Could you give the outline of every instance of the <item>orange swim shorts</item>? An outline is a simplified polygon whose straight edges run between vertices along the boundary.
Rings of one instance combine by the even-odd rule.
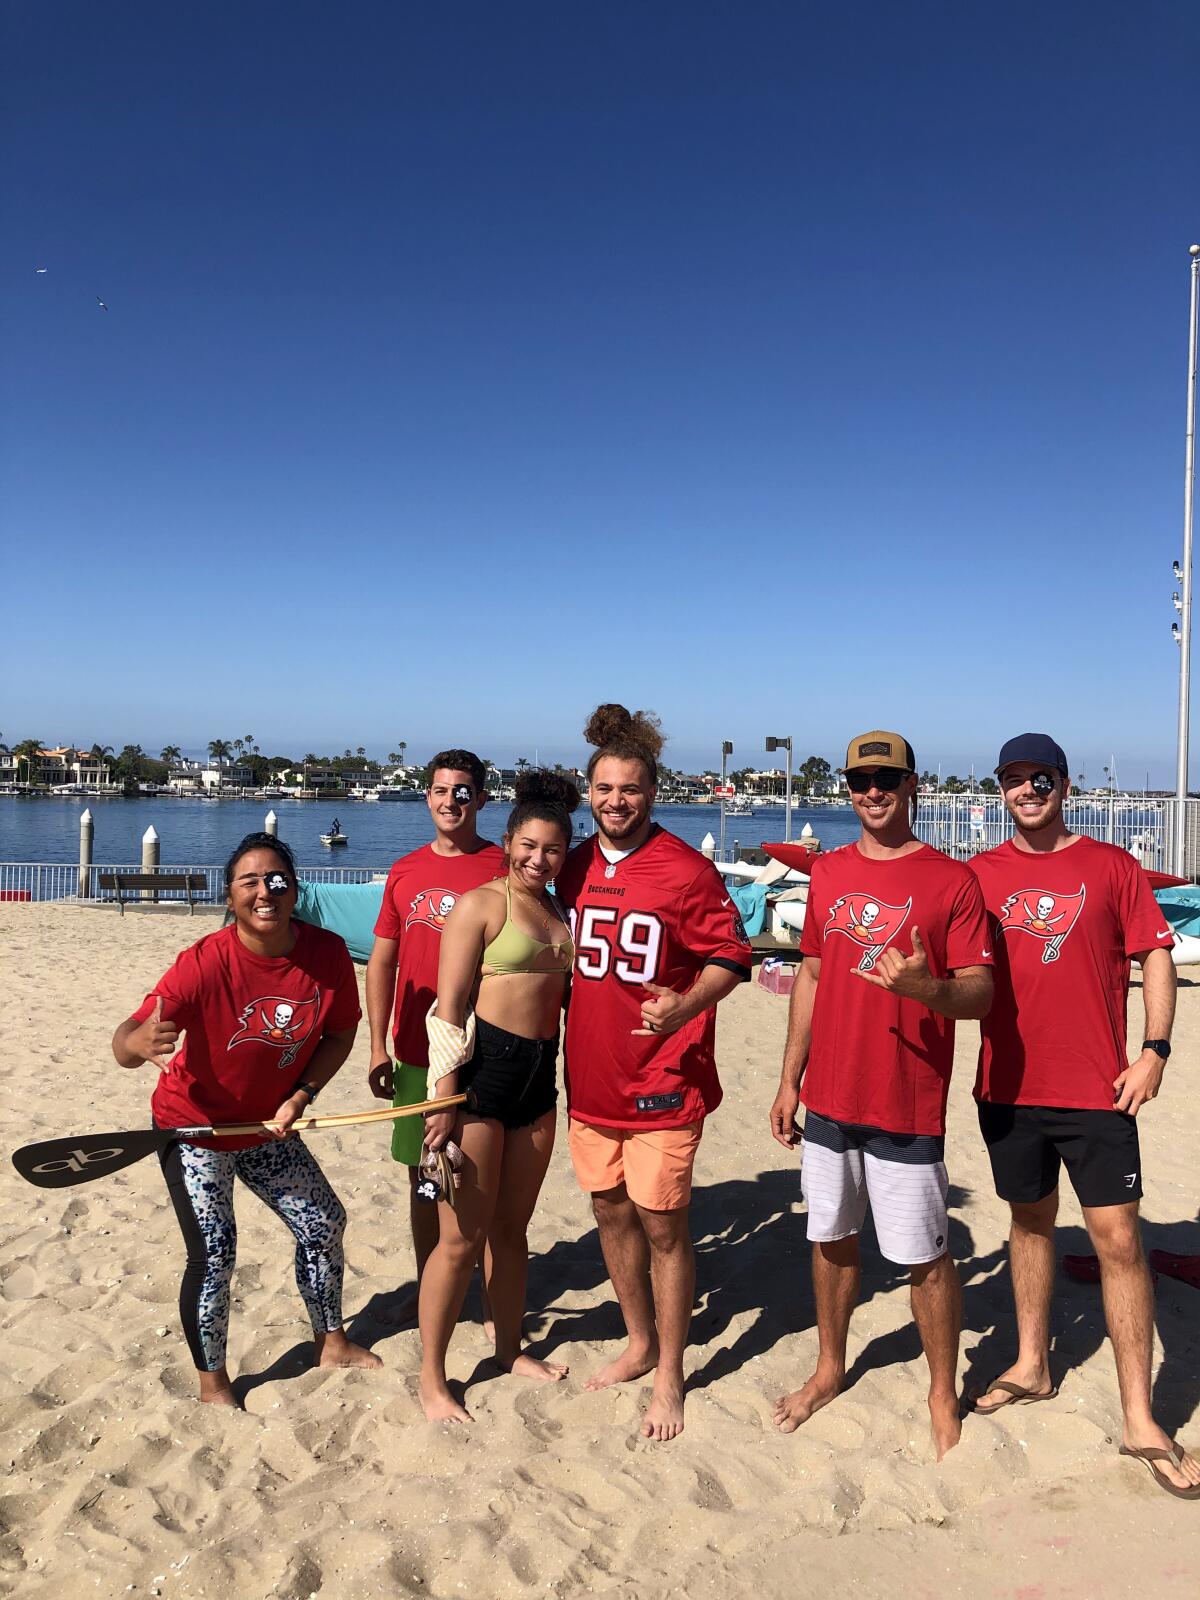
[[[648,1210],[674,1210],[687,1206],[691,1195],[693,1165],[703,1128],[702,1120],[677,1129],[642,1130],[613,1128],[587,1124],[572,1118],[569,1123],[569,1145],[579,1187],[591,1193],[613,1189],[624,1183],[631,1200]]]

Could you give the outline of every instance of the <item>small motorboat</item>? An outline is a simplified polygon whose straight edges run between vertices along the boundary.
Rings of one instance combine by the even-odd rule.
[[[348,846],[348,838],[342,831],[337,832],[321,834],[319,837],[322,844],[328,847]]]

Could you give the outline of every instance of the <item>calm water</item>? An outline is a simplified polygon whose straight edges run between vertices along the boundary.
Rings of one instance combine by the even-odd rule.
[[[0,862],[77,862],[79,843],[79,817],[88,805],[94,821],[94,861],[99,864],[140,862],[142,836],[152,824],[159,836],[162,865],[221,865],[244,834],[262,828],[266,812],[273,807],[279,819],[279,836],[290,844],[299,864],[387,868],[395,858],[428,841],[432,831],[428,812],[423,803],[321,802],[225,800],[219,802],[155,797],[99,799],[77,796],[33,798],[0,795]],[[858,825],[851,809],[819,807],[792,813],[794,838],[807,820],[826,849],[856,837]],[[708,831],[719,839],[719,808],[712,806],[660,806],[656,813],[661,824],[697,847]],[[727,843],[746,846],[783,839],[785,815],[781,806],[727,820]],[[481,833],[498,840],[510,808],[491,803],[481,815]],[[319,844],[319,834],[328,830],[336,814],[350,843],[333,851]],[[576,817],[590,832],[590,817],[582,807]]]

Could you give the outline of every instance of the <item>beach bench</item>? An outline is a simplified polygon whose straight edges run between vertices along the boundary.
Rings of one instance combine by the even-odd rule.
[[[190,915],[194,915],[195,899],[207,890],[207,876],[202,873],[100,873],[96,881],[101,891],[115,893],[122,917],[125,909],[125,897],[148,891],[164,891],[185,892]]]

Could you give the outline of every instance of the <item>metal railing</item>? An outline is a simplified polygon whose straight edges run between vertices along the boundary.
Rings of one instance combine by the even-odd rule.
[[[1153,798],[1114,794],[1098,797],[1069,796],[1064,805],[1064,821],[1073,832],[1109,842],[1132,853],[1146,868],[1194,879],[1200,872],[1200,799],[1187,800],[1185,863],[1181,867],[1174,862],[1173,819],[1178,802],[1173,798]],[[920,795],[916,831],[920,839],[962,860],[999,844],[1011,836],[1015,828],[1000,795],[963,793]]]
[[[159,864],[158,869],[148,869],[137,863],[96,863],[82,868],[74,863],[22,863],[0,862],[0,901],[74,901],[85,904],[106,903],[111,897],[99,890],[97,880],[100,875],[125,874],[135,875],[154,870],[161,874],[204,874],[207,886],[197,902],[225,903],[224,866],[179,864]],[[388,868],[336,866],[332,867],[315,866],[298,868],[301,881],[328,883],[382,883],[386,878]],[[187,904],[184,891],[157,891],[155,898],[161,902]]]

